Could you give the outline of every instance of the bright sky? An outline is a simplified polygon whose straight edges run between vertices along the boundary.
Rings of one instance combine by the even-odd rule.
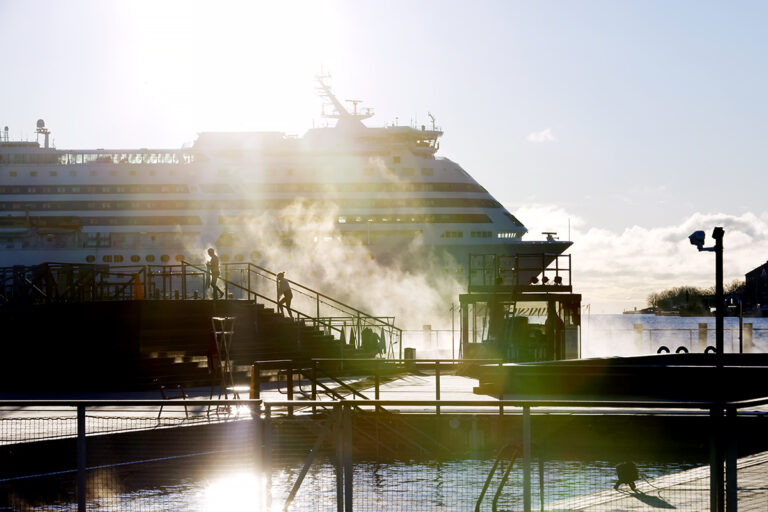
[[[533,233],[554,228],[566,237],[569,218],[578,286],[597,312],[643,305],[648,292],[681,284],[712,285],[712,259],[688,246],[687,236],[694,228],[710,231],[716,221],[726,227],[726,279],[735,279],[768,259],[768,209],[766,202],[768,92],[768,3],[760,1],[580,1],[476,2],[418,1],[271,2],[115,1],[24,2],[0,0],[0,41],[3,51],[0,85],[0,125],[9,125],[12,135],[32,138],[36,119],[44,118],[59,148],[179,147],[202,130],[276,130],[300,134],[319,120],[320,100],[315,96],[313,77],[322,67],[333,74],[332,85],[341,98],[363,99],[378,112],[368,124],[426,122],[430,110],[445,131],[440,154],[456,161],[523,220]]]

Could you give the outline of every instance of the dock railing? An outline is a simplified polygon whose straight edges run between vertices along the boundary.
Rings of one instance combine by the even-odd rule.
[[[226,510],[430,511],[435,510],[571,510],[595,511],[668,509],[712,511],[765,510],[768,505],[768,455],[760,450],[767,398],[740,402],[612,400],[308,400],[290,416],[296,401],[224,400],[55,400],[0,401],[0,446],[5,462],[0,470],[0,505],[9,510],[196,510],[227,506]]]

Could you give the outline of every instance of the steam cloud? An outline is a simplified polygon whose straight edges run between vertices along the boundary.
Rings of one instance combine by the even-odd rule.
[[[338,208],[331,202],[318,202],[298,199],[289,206],[279,211],[267,211],[248,219],[236,229],[239,242],[262,255],[261,265],[276,272],[285,271],[288,280],[300,283],[376,316],[395,316],[396,326],[406,329],[421,329],[423,325],[431,324],[436,328],[450,324],[450,305],[457,300],[461,285],[453,275],[445,272],[443,268],[456,266],[445,255],[430,253],[417,236],[405,247],[399,246],[383,256],[374,255],[367,246],[367,226],[361,225],[360,238],[343,236],[337,226]]]
[[[570,218],[574,275],[574,287],[583,294],[583,305],[591,304],[591,312],[614,313],[634,307],[645,307],[647,295],[653,292],[680,285],[710,287],[714,285],[714,256],[710,253],[699,254],[690,244],[687,236],[700,229],[707,231],[708,245],[712,245],[711,229],[717,225],[725,228],[724,278],[726,282],[744,279],[745,273],[765,262],[768,251],[768,212],[733,215],[722,213],[695,213],[684,219],[679,224],[653,227],[632,226],[616,232],[598,227],[586,228],[584,220],[569,213],[563,208],[550,205],[531,205],[511,210],[525,222],[531,233],[553,230],[558,231],[563,239],[567,237],[567,223]]]

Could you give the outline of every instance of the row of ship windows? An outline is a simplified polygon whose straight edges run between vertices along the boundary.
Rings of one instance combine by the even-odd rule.
[[[138,193],[190,193],[189,186],[180,184],[134,185],[127,184],[125,185],[82,185],[44,186],[27,185],[23,186],[0,186],[0,194],[87,194]]]
[[[29,219],[29,225],[39,228],[47,228],[51,227],[75,229],[82,226],[94,226],[105,225],[120,226],[143,225],[180,225],[203,225],[200,216],[96,216],[88,217],[66,216],[36,216]],[[27,227],[27,217],[15,216],[0,217],[0,227],[11,227],[20,228]]]
[[[388,175],[394,175],[404,177],[413,177],[417,175],[416,168],[380,168],[367,167],[362,169],[361,176]],[[313,170],[304,170],[300,173],[291,168],[267,168],[264,172],[268,175],[275,175],[294,176],[298,175],[313,176],[318,173]],[[101,173],[93,168],[87,172],[91,176],[106,175],[112,176],[125,175],[134,176],[145,175],[144,170],[132,169],[125,170],[112,169],[105,173]],[[12,178],[27,175],[31,177],[44,176],[56,177],[60,175],[59,170],[51,170],[44,172],[34,170],[23,173],[16,171],[9,171],[8,176]],[[238,170],[220,169],[215,172],[220,177],[234,176],[239,174]],[[420,168],[420,176],[434,176],[434,168]],[[154,169],[147,169],[146,174],[150,176],[156,176],[159,172]],[[321,174],[331,174],[335,172],[333,168],[322,169]],[[78,176],[78,172],[70,169],[67,174],[61,173],[61,175]],[[176,175],[176,169],[169,169],[169,175]],[[344,170],[342,174],[351,175],[353,170]]]
[[[375,193],[398,192],[472,192],[485,193],[485,189],[479,185],[471,183],[390,182],[364,183],[270,183],[245,185],[243,189],[250,192],[275,193]],[[180,184],[123,184],[119,185],[64,185],[52,186],[28,185],[0,186],[0,194],[72,194],[157,193],[188,193],[192,190],[188,185]],[[200,184],[200,191],[207,193],[231,193],[235,190],[228,184]]]
[[[74,177],[78,176],[78,172],[75,170],[69,170],[65,175],[64,171],[60,173],[56,170],[51,170],[46,172],[34,171],[30,171],[27,173],[20,173],[17,171],[9,171],[8,176],[12,178],[18,177],[21,175],[27,175],[30,177],[47,176],[51,177],[66,176]],[[118,170],[111,170],[107,173],[100,173],[96,170],[90,170],[88,174],[89,176],[93,177],[101,175],[118,176]],[[120,174],[126,174],[130,176],[139,176],[139,171],[132,169]],[[151,168],[147,173],[148,176],[157,176],[157,171]],[[176,171],[172,169],[169,173],[172,176],[176,175]]]
[[[74,216],[36,216],[29,219],[30,225],[40,228],[61,227],[75,229],[81,226],[91,226],[178,225],[185,225],[189,226],[202,225],[202,219],[198,216],[88,216],[84,217]],[[486,214],[394,214],[390,215],[362,216],[348,217],[344,216],[339,219],[339,224],[368,224],[417,223],[492,223],[491,219]],[[258,222],[260,218],[253,216],[222,216],[218,219],[220,225],[240,225]],[[16,216],[5,216],[0,218],[0,227],[24,227],[28,224],[26,217]],[[485,237],[485,235],[473,235],[473,237]]]
[[[93,163],[138,164],[186,164],[194,162],[195,158],[193,153],[171,153],[163,152],[159,153],[138,152],[134,153],[30,153],[0,154],[0,163],[19,164],[44,164],[77,165]]]
[[[146,263],[154,263],[158,261],[162,263],[169,263],[171,259],[170,255],[166,254],[160,255],[159,258],[151,254],[146,254],[143,259]],[[123,255],[118,254],[108,255],[101,256],[102,263],[126,263],[128,262]],[[240,262],[245,260],[245,255],[238,253],[232,257],[225,253],[220,255],[220,261],[225,262],[232,260],[236,262]],[[142,262],[142,256],[134,254],[129,257],[130,263],[138,263]],[[185,256],[181,254],[177,254],[173,259],[177,262],[185,261]],[[85,262],[94,263],[96,260],[96,255],[88,255]],[[259,253],[255,252],[250,256],[253,261],[258,257],[260,259]]]
[[[493,238],[493,231],[471,231],[469,235],[473,238]],[[460,231],[446,231],[441,234],[441,238],[464,238],[464,232]],[[497,238],[518,238],[520,233],[513,232],[497,232]]]
[[[375,215],[353,216],[338,216],[338,224],[390,223],[400,223],[404,222],[419,223],[490,223],[491,219],[486,214],[396,214],[392,215]]]
[[[281,209],[291,206],[295,201],[291,199],[234,199],[232,200],[169,200],[165,201],[151,200],[78,201],[46,201],[0,202],[0,211],[9,210],[23,211],[46,210],[178,210],[224,210],[241,209],[245,210],[257,208],[264,209]],[[330,204],[343,209],[394,208],[501,208],[500,204],[492,199],[476,198],[337,198],[317,200],[321,204]]]

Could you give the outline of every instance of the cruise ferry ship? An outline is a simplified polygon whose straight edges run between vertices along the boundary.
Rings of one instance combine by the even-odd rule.
[[[340,102],[323,76],[317,78],[326,118],[335,119],[335,125],[311,129],[301,138],[275,132],[203,132],[191,146],[178,149],[58,149],[49,143],[51,133],[42,119],[37,122],[37,141],[11,141],[7,126],[0,136],[0,267],[48,262],[130,265],[204,261],[206,247],[215,246],[223,262],[248,262],[270,266],[268,251],[251,237],[254,229],[289,248],[303,221],[294,215],[330,215],[331,232],[318,233],[312,240],[359,247],[370,257],[386,261],[405,247],[423,247],[425,256],[450,255],[440,259],[444,271],[463,273],[469,253],[538,254],[552,260],[572,243],[558,240],[523,241],[527,229],[457,163],[437,155],[442,132],[432,117],[430,126],[402,126],[368,127],[362,122],[374,114],[356,101]],[[309,230],[318,224],[307,223]]]

